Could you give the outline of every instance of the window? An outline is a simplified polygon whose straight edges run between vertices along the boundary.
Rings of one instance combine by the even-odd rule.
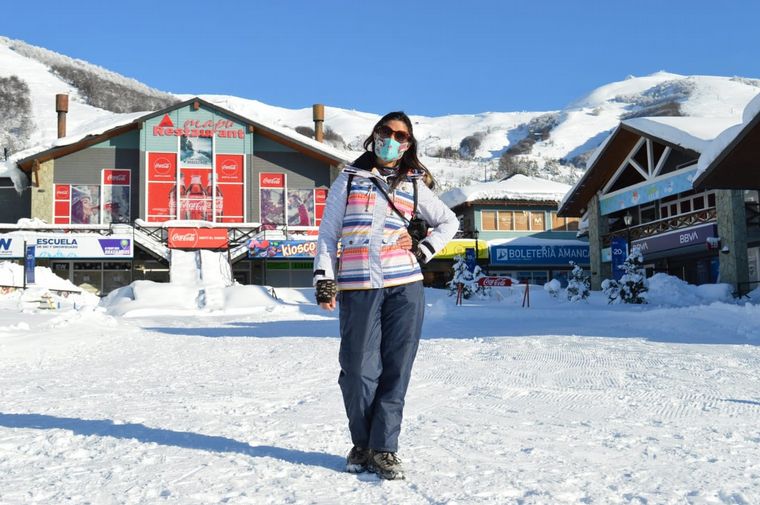
[[[513,230],[513,213],[510,211],[498,211],[498,229],[504,231]]]
[[[515,211],[514,215],[515,231],[529,231],[529,211]]]
[[[556,212],[551,212],[552,226],[551,231],[577,231],[579,227],[579,218],[575,217],[559,217]]]
[[[681,212],[682,214],[691,212],[691,200],[685,200],[681,202]]]
[[[698,211],[696,210],[700,210],[704,208],[704,198],[701,194],[700,196],[694,198],[692,202],[693,204],[693,210]]]
[[[656,215],[655,204],[650,204],[652,205],[642,206],[640,210],[640,218],[639,223],[645,223],[653,221],[656,219]]]
[[[543,211],[536,212],[530,212],[530,226],[531,230],[536,231],[543,231],[546,229],[545,224],[545,215]]]
[[[496,211],[481,211],[481,229],[485,231],[493,231],[497,230],[497,226],[496,219],[497,214]]]
[[[716,198],[715,193],[710,193],[707,195],[708,203],[708,208],[714,208],[716,205]]]

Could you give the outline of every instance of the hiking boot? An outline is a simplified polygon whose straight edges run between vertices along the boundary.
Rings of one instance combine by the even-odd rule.
[[[350,473],[359,473],[367,471],[369,462],[371,458],[371,450],[366,448],[362,448],[354,446],[349,453],[346,460],[346,471]]]
[[[396,453],[390,452],[374,452],[371,457],[369,463],[369,470],[375,473],[381,478],[389,480],[403,479],[405,478],[404,471],[401,460],[398,458]]]

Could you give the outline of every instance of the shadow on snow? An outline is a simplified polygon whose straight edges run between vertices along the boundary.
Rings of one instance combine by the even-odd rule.
[[[153,428],[140,424],[115,424],[110,420],[90,420],[74,418],[66,418],[37,414],[8,414],[0,413],[0,426],[11,428],[44,429],[61,429],[68,430],[78,435],[110,437],[124,439],[134,439],[144,443],[154,443],[160,445],[222,453],[237,453],[256,458],[270,457],[289,463],[321,467],[336,471],[342,471],[345,461],[343,457],[324,453],[303,451],[269,446],[253,446],[233,439],[190,432],[182,432],[159,428]]]

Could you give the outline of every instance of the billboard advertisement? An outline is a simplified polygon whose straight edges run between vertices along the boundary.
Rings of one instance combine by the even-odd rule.
[[[97,185],[71,185],[70,216],[70,220],[71,224],[100,224],[100,187]]]
[[[225,228],[168,228],[168,245],[170,248],[183,249],[224,249],[228,248],[228,230]]]
[[[0,235],[0,258],[24,258],[24,240],[28,246],[34,246],[36,258],[102,259],[129,259],[133,257],[134,245],[131,235],[105,235],[77,233],[34,233],[25,232]]]
[[[285,210],[286,210],[285,193],[285,174],[281,173],[259,173],[260,200],[260,220],[263,225],[285,225],[286,221]]]
[[[244,159],[242,155],[220,154],[216,156],[215,170],[216,205],[214,210],[216,222],[243,222],[245,213],[244,200],[244,184],[245,180]]]
[[[101,177],[101,186],[102,190],[101,203],[101,214],[102,224],[121,223],[129,223],[131,219],[130,213],[131,201],[131,171],[127,169],[103,169]]]
[[[158,222],[176,218],[177,200],[177,176],[176,153],[168,153],[152,152],[148,154],[147,167],[147,209],[146,213],[147,221]]]

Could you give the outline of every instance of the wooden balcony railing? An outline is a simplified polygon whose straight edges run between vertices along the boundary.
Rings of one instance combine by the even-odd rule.
[[[668,218],[658,220],[631,227],[629,229],[623,228],[615,230],[603,236],[603,246],[608,247],[613,236],[630,236],[631,241],[642,239],[665,232],[687,228],[695,225],[715,222],[717,217],[716,208],[709,208]]]

